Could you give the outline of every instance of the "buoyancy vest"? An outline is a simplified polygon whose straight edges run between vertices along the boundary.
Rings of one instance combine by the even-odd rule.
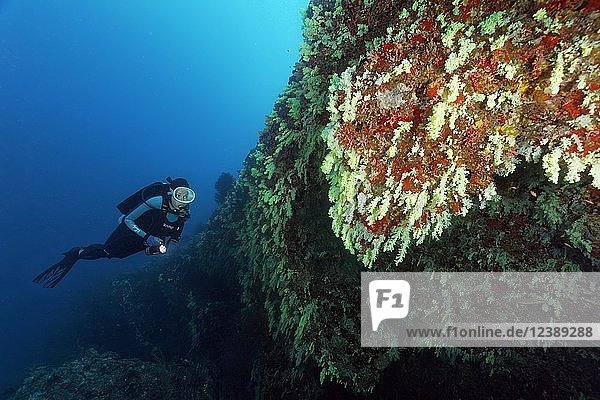
[[[185,221],[190,218],[189,211],[184,215],[179,215],[177,221],[171,222],[167,216],[168,213],[175,214],[169,207],[169,203],[171,195],[170,183],[155,182],[134,193],[117,205],[120,212],[127,215],[143,204],[146,204],[150,209],[135,219],[135,223],[139,228],[152,235],[163,238],[167,236],[178,238],[181,234],[183,227]],[[158,196],[162,197],[162,206],[159,210],[148,203],[150,199]]]
[[[135,224],[141,229],[150,234],[161,238],[170,237],[180,237],[185,220],[186,219],[180,216],[173,222],[168,219],[167,214],[172,213],[168,208],[168,206],[165,202],[166,199],[163,198],[163,207],[160,209],[152,208],[144,213],[134,220]]]

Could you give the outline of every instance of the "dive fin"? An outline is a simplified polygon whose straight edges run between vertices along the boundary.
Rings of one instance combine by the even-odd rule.
[[[76,247],[63,254],[66,256],[61,261],[55,264],[34,278],[33,282],[40,284],[46,288],[53,288],[64,278],[74,265],[79,258],[79,253],[80,247]]]

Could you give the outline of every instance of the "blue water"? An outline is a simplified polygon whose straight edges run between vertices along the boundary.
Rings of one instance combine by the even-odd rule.
[[[1,218],[0,255],[0,385],[16,382],[23,377],[24,369],[34,363],[61,362],[76,345],[60,338],[59,328],[98,285],[148,262],[143,254],[124,260],[82,261],[56,289],[43,289],[30,282],[33,276],[60,258],[58,254],[76,245],[103,242],[115,226],[119,214],[114,205],[143,185],[170,176],[187,178],[198,195],[184,237],[194,231],[214,210],[214,183],[223,170],[236,175],[246,154],[256,144],[257,134],[286,82],[298,57],[301,34],[300,9],[306,6],[306,0],[233,0],[228,2],[123,0],[84,1],[78,0],[0,0],[0,214]]]

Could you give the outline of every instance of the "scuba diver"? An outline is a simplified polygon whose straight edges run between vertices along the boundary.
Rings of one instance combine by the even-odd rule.
[[[177,243],[181,236],[184,224],[190,217],[189,206],[195,199],[195,194],[185,178],[172,179],[168,176],[167,183],[156,182],[141,189],[116,206],[123,215],[119,219],[119,224],[109,237],[104,244],[93,244],[86,247],[75,247],[63,254],[64,258],[37,276],[33,281],[47,288],[53,288],[64,278],[78,260],[94,260],[102,258],[124,258],[144,250],[148,256],[166,253],[168,244],[172,242]]]

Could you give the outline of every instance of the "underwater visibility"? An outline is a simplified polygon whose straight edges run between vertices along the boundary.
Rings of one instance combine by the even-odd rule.
[[[89,399],[600,399],[600,113],[600,2],[593,0],[384,0],[238,1],[207,5],[188,1],[85,4],[73,1],[39,3],[9,1],[0,4],[0,128],[6,138],[2,151],[6,220],[3,264],[0,400]],[[512,317],[522,305],[530,319],[516,320],[497,344],[440,345],[428,338],[415,347],[398,343],[391,322],[407,325],[425,296],[443,310],[443,318],[435,321],[433,312],[422,314],[423,323],[445,323],[442,335],[485,335],[495,332],[485,311],[477,322],[451,319],[472,306],[475,294]],[[538,291],[522,289],[505,277],[529,277]],[[398,278],[421,272],[422,282]]]

